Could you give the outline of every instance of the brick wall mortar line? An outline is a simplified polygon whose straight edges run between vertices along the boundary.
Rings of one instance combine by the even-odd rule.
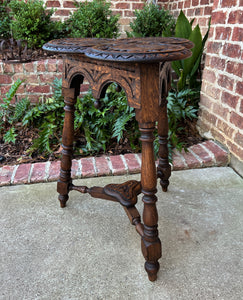
[[[112,164],[110,160],[110,157],[109,156],[105,156],[106,159],[108,164],[109,170],[110,168],[110,172],[113,176],[114,173],[114,170],[112,166]]]
[[[98,173],[96,164],[95,159],[95,157],[92,157],[92,161],[95,173],[95,175],[96,177]]]
[[[34,72],[36,75],[37,71],[37,61],[34,61],[33,64]]]
[[[214,153],[208,149],[208,148],[201,143],[200,145],[209,155],[212,159],[214,163],[215,166],[216,164],[216,159]]]
[[[239,100],[236,106],[236,111],[240,113],[241,114],[240,110],[241,102],[242,100],[243,102],[243,96],[238,98],[240,99]],[[237,94],[237,96],[238,96],[238,95]],[[242,113],[243,115],[243,112]]]
[[[125,157],[122,155],[120,155],[121,158],[124,164],[126,173],[128,173],[128,167]]]
[[[203,92],[201,92],[202,95],[208,98],[210,99],[208,100],[212,100],[214,103],[214,104],[220,102],[217,100],[219,97],[216,99],[209,95]],[[201,106],[201,105],[205,107],[204,105],[200,103],[200,108]]]
[[[81,159],[79,159],[78,162],[78,169],[76,174],[78,178],[81,178],[82,174],[82,168]]]
[[[11,178],[10,183],[10,185],[13,184],[16,173],[19,166],[20,165],[16,165],[14,168]]]
[[[45,59],[44,61],[45,71],[41,73],[45,74],[43,73],[48,72],[48,59]]]
[[[44,180],[47,181],[48,181],[50,172],[50,168],[51,162],[49,161],[47,161],[45,165],[45,175]]]
[[[226,62],[241,63],[242,63],[242,60],[238,58],[229,57],[225,55],[221,54],[223,55],[219,57],[219,55],[214,53],[209,53],[207,54],[208,58],[210,55],[210,58],[219,58],[223,59],[228,61]],[[209,67],[211,67],[207,65],[207,69]]]
[[[240,97],[239,96],[239,94],[235,92],[237,83],[238,83],[238,81],[234,81],[233,88],[233,90],[232,91],[226,88],[222,87],[217,84],[214,84],[215,87],[219,89],[221,89],[220,96],[216,97],[218,98],[216,99],[221,99],[221,95],[223,91],[224,92],[227,92],[233,95],[234,96]],[[211,99],[215,99],[213,97],[209,95],[204,93],[203,95]],[[206,81],[209,83],[211,82]],[[221,102],[221,100],[220,100],[220,104]],[[225,75],[224,73],[223,75]],[[210,88],[209,86],[208,88]],[[218,101],[217,102],[218,104]],[[231,108],[232,110],[232,107]]]
[[[200,167],[201,166],[203,165],[203,161],[202,160],[197,154],[193,152],[193,149],[192,151],[189,147],[188,150],[200,163]]]
[[[179,156],[183,162],[184,165],[186,169],[190,169],[189,168],[184,157],[181,153],[181,151],[180,153],[177,149],[174,153],[175,153],[175,155]]]
[[[140,158],[137,153],[136,155],[135,153],[135,156],[141,168],[142,163]]]
[[[32,162],[28,176],[28,183],[32,182],[31,181],[32,172],[34,167],[34,165]]]
[[[230,93],[231,92],[235,92],[233,93],[238,95],[235,91],[236,85],[238,81],[240,81],[241,78],[238,76],[234,74],[230,73],[226,71],[217,70],[215,73],[216,77],[216,79],[220,79],[218,77],[219,75],[223,75],[226,76],[235,81],[234,84],[233,90],[231,91],[230,89]],[[215,83],[216,87],[218,87],[223,90],[225,90],[229,92],[229,89],[226,88],[218,85],[219,84]],[[205,80],[210,83],[210,82],[206,80],[208,79],[203,79]],[[214,69],[210,69],[210,71],[212,70]],[[214,70],[215,72],[215,69]]]

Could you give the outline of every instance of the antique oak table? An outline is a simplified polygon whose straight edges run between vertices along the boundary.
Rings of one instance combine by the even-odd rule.
[[[145,268],[151,281],[156,280],[159,267],[158,261],[161,256],[161,244],[157,230],[158,217],[156,205],[157,198],[156,193],[157,177],[159,177],[163,191],[167,191],[171,170],[168,160],[167,140],[168,136],[168,124],[166,106],[166,99],[171,80],[170,61],[184,59],[190,56],[193,45],[190,41],[184,39],[156,37],[158,38],[104,39],[69,39],[53,40],[43,46],[44,50],[64,54],[64,65],[62,83],[62,91],[65,103],[65,116],[62,140],[63,146],[60,175],[57,186],[61,207],[65,207],[69,192],[75,190],[84,193],[88,193],[93,197],[119,202],[123,207],[133,225],[141,236],[142,252],[145,258]],[[76,186],[72,184],[71,171],[74,130],[74,114],[76,98],[80,93],[80,86],[85,79],[89,82],[94,96],[97,101],[93,104],[99,107],[100,100],[105,94],[106,89],[112,82],[116,82],[126,93],[128,105],[135,109],[141,135],[142,151],[141,182],[133,180],[120,184],[109,184],[104,187],[96,187]],[[159,149],[159,164],[156,172],[153,145],[154,138],[153,133],[157,124],[160,148]],[[137,202],[137,196],[143,192],[144,207],[143,212],[143,224],[141,220],[140,215],[135,206]]]

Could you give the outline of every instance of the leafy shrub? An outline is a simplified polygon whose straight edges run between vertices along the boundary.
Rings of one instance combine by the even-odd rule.
[[[184,38],[188,39],[194,43],[194,47],[192,49],[192,56],[184,60],[176,61],[172,62],[172,67],[179,77],[177,85],[179,91],[186,88],[187,85],[190,88],[200,88],[201,80],[196,80],[201,77],[201,60],[205,44],[208,37],[209,31],[209,27],[206,34],[202,40],[201,32],[198,24],[192,31],[193,20],[190,23],[182,11],[181,11],[176,23],[175,34],[176,37]],[[209,26],[210,28],[210,21]]]
[[[29,100],[26,98],[22,99],[15,105],[11,103],[11,102],[17,91],[22,82],[19,78],[11,87],[5,98],[3,99],[3,103],[0,104],[0,130],[1,136],[3,133],[3,138],[4,142],[8,143],[13,142],[11,143],[15,143],[16,138],[17,134],[16,132],[15,125],[17,122],[21,121],[23,116],[28,108],[30,104]]]
[[[52,148],[57,144],[60,144],[61,129],[63,125],[64,115],[64,103],[61,91],[61,81],[56,78],[53,83],[54,89],[54,94],[52,98],[47,99],[45,103],[40,103],[35,105],[29,109],[26,113],[23,118],[22,124],[25,126],[31,126],[39,129],[39,137],[33,140],[33,146],[29,149],[29,153],[37,152],[44,155],[52,152],[56,149]]]
[[[131,145],[137,144],[139,135],[137,123],[135,120],[135,110],[127,105],[126,97],[124,91],[118,92],[116,90],[116,85],[114,84],[108,88],[106,95],[101,101],[102,105],[98,109],[94,107],[94,99],[91,92],[87,93],[77,104],[77,109],[75,129],[80,129],[84,132],[87,143],[81,147],[84,154],[99,153],[101,150],[106,151],[107,146],[112,143],[112,138],[116,138],[118,144],[126,131],[126,137],[129,138]]]
[[[192,120],[197,118],[198,106],[197,104],[199,99],[199,92],[191,89],[186,89],[179,91],[173,90],[169,92],[167,99],[168,102],[167,107],[168,118],[169,128],[169,135],[168,133],[169,138],[170,148],[175,147],[180,151],[185,145],[184,143],[179,141],[178,135],[180,135],[185,129],[185,120],[188,119]]]
[[[11,22],[13,37],[15,40],[19,39],[26,40],[29,48],[41,48],[44,43],[53,38],[58,36],[58,32],[63,30],[61,22],[55,22],[51,21],[51,17],[54,11],[53,9],[48,12],[46,11],[46,7],[42,0],[29,0],[25,1],[13,0],[8,4],[11,9],[12,22]]]
[[[11,35],[10,24],[11,19],[10,18],[7,5],[8,5],[7,1],[4,1],[0,3],[0,39],[5,39],[10,38]]]
[[[169,36],[173,35],[175,26],[175,21],[171,13],[163,8],[160,9],[158,5],[151,3],[145,5],[143,9],[139,10],[135,10],[135,17],[136,17],[134,21],[130,23],[130,25],[132,32],[126,34],[130,37],[134,36],[135,37],[146,37],[165,36]]]
[[[136,137],[131,127],[136,129],[135,113],[133,108],[127,107],[125,93],[116,91],[115,86],[111,86],[102,102],[102,106],[98,109],[94,107],[94,99],[89,91],[83,98],[77,98],[74,127],[76,144],[75,149],[79,155],[81,151],[84,155],[97,154],[101,151],[105,151],[107,146],[111,143],[112,138],[116,138],[118,142],[122,139],[124,131],[133,143],[138,142],[138,129]],[[61,91],[61,80],[55,78],[54,83],[54,93],[53,97],[48,99],[45,103],[37,105],[28,110],[23,119],[23,125],[33,126],[39,129],[39,137],[33,141],[33,145],[29,151],[31,153],[36,152],[43,155],[52,153],[61,143],[61,133],[60,128],[63,128],[64,113],[64,103]]]
[[[110,3],[103,0],[95,0],[91,2],[87,2],[76,3],[77,9],[66,22],[67,29],[70,37],[80,37],[103,38],[116,38],[118,35],[118,25],[119,15],[113,15],[110,9]]]

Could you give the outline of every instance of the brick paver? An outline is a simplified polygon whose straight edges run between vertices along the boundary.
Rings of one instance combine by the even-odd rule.
[[[173,170],[183,170],[188,168],[184,160],[183,161],[182,155],[180,155],[176,150],[174,155],[173,153]]]
[[[53,163],[52,161],[50,165],[49,172],[48,181],[53,181],[58,180],[59,175],[60,171],[60,167],[61,163],[60,161],[53,161]]]
[[[117,156],[109,156],[109,159],[111,163],[112,170],[112,174],[115,175],[121,175],[126,174],[127,170],[126,171],[125,165],[120,155],[115,155]]]
[[[95,167],[93,162],[93,158],[82,158],[81,161],[81,167],[82,165],[81,173],[81,177],[83,178],[88,177],[92,177],[96,176],[96,174]]]
[[[192,154],[196,154],[197,157],[201,157],[200,158],[202,161],[202,165],[203,167],[207,167],[212,166],[212,162],[214,162],[214,156],[210,155],[200,144],[196,144],[198,145],[194,145],[189,148]]]
[[[209,141],[203,142],[202,145],[204,146],[214,154],[215,158],[215,159],[217,166],[224,166],[229,163],[229,156],[226,150],[223,149],[218,145],[214,142],[210,140]]]
[[[141,172],[141,154],[125,154],[125,155],[93,157],[83,158],[79,160],[73,160],[72,165],[72,178],[80,178],[111,175],[119,175],[137,173]],[[173,170],[179,170],[204,167],[221,166],[226,166],[229,162],[229,155],[226,150],[222,148],[213,141],[207,141],[200,144],[194,145],[188,148],[189,152],[182,151],[182,152],[175,151],[173,158]],[[14,184],[33,183],[49,181],[55,181],[58,179],[60,170],[60,161],[54,161],[52,162],[47,162],[28,164],[24,164],[16,166],[3,166],[0,170],[0,186]]]
[[[9,185],[10,185],[11,181],[11,178],[13,174],[13,172],[15,168],[15,166],[2,166],[4,167],[0,168],[0,186]]]
[[[97,176],[106,176],[111,174],[111,170],[109,166],[107,157],[103,156],[99,157],[95,157],[95,161],[97,173]]]
[[[27,164],[22,164],[18,165],[14,178],[12,184],[24,184],[28,183],[28,179],[31,168],[31,164],[29,163]]]
[[[73,161],[72,159],[72,165],[71,176],[73,179],[76,178],[81,178],[81,172],[80,168],[81,164],[78,160],[74,159]],[[60,172],[60,169],[57,171]]]
[[[188,151],[189,152],[185,152],[183,149],[181,153],[184,158],[186,164],[189,169],[198,168],[199,168],[203,165],[202,164],[192,153]]]
[[[139,172],[141,169],[140,165],[137,158],[135,154],[132,154],[128,153],[130,154],[125,154],[124,157],[126,161],[128,169],[128,172],[131,174]]]
[[[36,183],[41,182],[47,181],[46,180],[46,163],[35,163],[34,162],[33,167],[30,180],[31,183],[36,182]]]

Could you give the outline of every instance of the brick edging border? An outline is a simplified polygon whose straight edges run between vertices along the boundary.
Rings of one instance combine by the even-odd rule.
[[[126,155],[106,156],[82,158],[78,160],[73,159],[72,170],[72,178],[76,179],[81,178],[131,174],[139,173],[141,169],[141,154],[124,154]],[[173,158],[173,170],[182,170],[218,166],[225,166],[229,164],[229,156],[228,152],[216,143],[214,141],[208,140],[208,141],[188,147],[188,152],[183,151],[181,152],[175,151]],[[6,165],[0,168],[0,186],[36,183],[57,181],[59,175],[60,165],[60,161],[34,163],[30,163],[11,166]]]

